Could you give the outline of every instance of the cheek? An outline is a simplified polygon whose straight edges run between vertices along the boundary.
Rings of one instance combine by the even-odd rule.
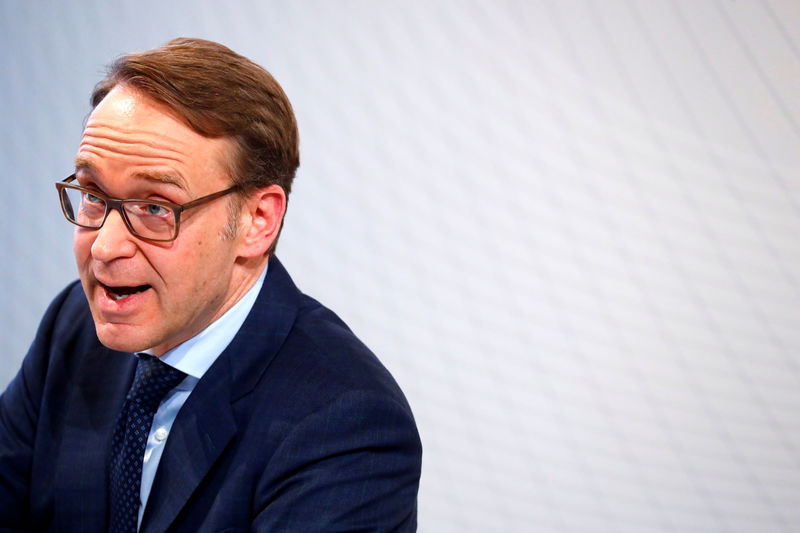
[[[175,289],[179,292],[188,288],[201,286],[207,281],[203,266],[208,259],[208,252],[206,248],[201,246],[195,246],[192,240],[192,247],[182,246],[163,251],[159,250],[144,250],[141,259],[147,264],[147,268],[153,270],[166,284],[170,288]]]
[[[75,229],[73,237],[73,251],[79,265],[83,262],[88,259],[91,254],[91,248],[93,241],[92,236],[83,231],[81,231],[79,227]]]

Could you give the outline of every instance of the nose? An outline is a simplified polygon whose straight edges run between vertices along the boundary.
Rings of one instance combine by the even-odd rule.
[[[137,245],[133,242],[134,238],[129,231],[121,215],[116,209],[112,209],[108,214],[104,224],[100,229],[96,230],[97,233],[91,247],[91,253],[93,258],[98,261],[105,262],[109,262],[119,258],[132,257],[135,253]]]

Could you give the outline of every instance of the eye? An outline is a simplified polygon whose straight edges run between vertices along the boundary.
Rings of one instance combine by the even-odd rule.
[[[144,206],[146,214],[154,216],[164,216],[168,214],[170,210],[165,207],[158,204],[147,204]]]
[[[84,200],[86,203],[95,204],[100,204],[104,202],[101,198],[93,194],[86,192],[84,194]]]

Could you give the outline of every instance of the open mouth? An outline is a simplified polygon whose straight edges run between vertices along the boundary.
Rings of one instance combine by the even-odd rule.
[[[151,285],[128,286],[110,286],[102,284],[110,298],[116,301],[124,299],[132,295],[143,292],[151,288]]]

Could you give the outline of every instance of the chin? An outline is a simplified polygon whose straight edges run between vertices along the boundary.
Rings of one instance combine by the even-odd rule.
[[[122,326],[96,323],[95,325],[97,336],[101,343],[106,347],[113,350],[125,352],[136,353],[150,348],[152,344],[144,337],[125,330],[129,330],[131,326]]]

